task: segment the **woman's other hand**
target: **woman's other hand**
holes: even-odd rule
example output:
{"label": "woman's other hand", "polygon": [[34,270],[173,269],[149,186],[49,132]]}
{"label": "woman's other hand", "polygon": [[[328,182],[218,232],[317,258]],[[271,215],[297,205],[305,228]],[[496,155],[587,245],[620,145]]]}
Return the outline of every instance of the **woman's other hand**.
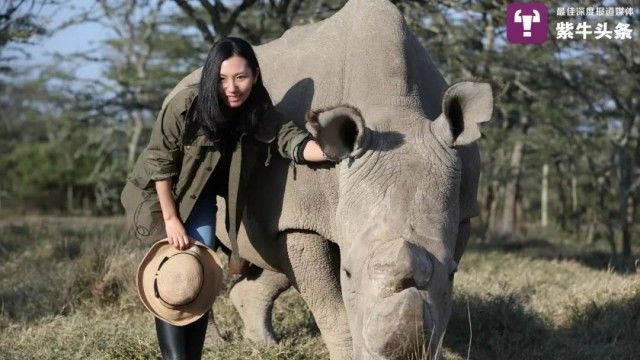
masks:
{"label": "woman's other hand", "polygon": [[191,239],[187,235],[184,225],[178,217],[173,217],[165,220],[165,228],[169,243],[179,250],[184,250],[190,247],[192,243]]}
{"label": "woman's other hand", "polygon": [[309,140],[305,145],[302,156],[304,161],[311,162],[320,162],[328,160],[325,155],[320,146],[316,140]]}

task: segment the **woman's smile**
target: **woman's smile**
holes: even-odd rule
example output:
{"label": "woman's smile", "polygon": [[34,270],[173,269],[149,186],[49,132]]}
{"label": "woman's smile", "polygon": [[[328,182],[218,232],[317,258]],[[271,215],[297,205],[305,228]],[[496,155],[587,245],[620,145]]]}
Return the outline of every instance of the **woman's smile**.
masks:
{"label": "woman's smile", "polygon": [[227,106],[234,108],[241,106],[250,95],[254,82],[257,77],[257,71],[255,75],[245,58],[235,55],[222,62],[220,72],[219,92],[223,100]]}
{"label": "woman's smile", "polygon": [[227,100],[228,98],[229,102],[238,102],[240,98],[240,96],[236,95],[227,95]]}

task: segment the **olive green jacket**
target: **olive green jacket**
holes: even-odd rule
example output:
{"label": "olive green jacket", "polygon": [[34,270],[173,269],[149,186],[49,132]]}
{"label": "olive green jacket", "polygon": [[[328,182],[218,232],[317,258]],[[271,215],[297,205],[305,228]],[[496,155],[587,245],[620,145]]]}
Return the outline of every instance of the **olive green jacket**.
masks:
{"label": "olive green jacket", "polygon": [[[176,94],[160,112],[154,125],[149,143],[140,155],[128,177],[121,195],[121,201],[124,207],[128,224],[137,238],[151,243],[166,237],[163,217],[155,187],[155,181],[169,178],[173,179],[173,195],[181,220],[186,221],[195,203],[221,156],[217,146],[202,131],[195,121],[195,106],[197,95],[197,88],[189,87]],[[260,132],[254,135],[242,134],[232,154],[229,175],[226,226],[234,246],[245,203],[243,192],[256,166],[269,166],[273,144],[277,143],[277,149],[282,157],[301,162],[297,157],[298,147],[308,135],[274,109],[265,115]]]}

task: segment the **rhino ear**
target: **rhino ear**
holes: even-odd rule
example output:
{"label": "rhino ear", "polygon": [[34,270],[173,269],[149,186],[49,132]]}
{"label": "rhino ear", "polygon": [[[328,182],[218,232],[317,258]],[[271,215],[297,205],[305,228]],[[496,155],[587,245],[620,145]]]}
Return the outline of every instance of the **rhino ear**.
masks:
{"label": "rhino ear", "polygon": [[436,128],[436,136],[440,137],[446,144],[453,147],[466,145],[474,142],[481,137],[479,124],[490,120],[493,108],[493,99],[492,88],[488,83],[468,81],[463,81],[453,85],[446,90],[443,99],[443,112],[440,116],[433,124]]}
{"label": "rhino ear", "polygon": [[310,111],[306,114],[306,128],[319,144],[328,159],[337,162],[346,158],[354,158],[360,156],[367,150],[369,141],[369,131],[365,126],[364,120],[359,110],[353,106],[347,105],[342,105],[334,107]]}

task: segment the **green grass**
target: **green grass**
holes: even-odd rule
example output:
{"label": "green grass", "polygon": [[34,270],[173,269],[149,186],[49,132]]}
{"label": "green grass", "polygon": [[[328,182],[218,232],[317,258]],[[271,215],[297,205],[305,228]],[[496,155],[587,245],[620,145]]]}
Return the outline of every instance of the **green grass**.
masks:
{"label": "green grass", "polygon": [[[464,257],[457,275],[453,313],[444,343],[444,359],[466,359],[470,340],[470,359],[636,359],[640,349],[640,275],[610,269],[599,250],[586,246],[556,247],[551,243],[524,243],[517,244],[472,246]],[[146,248],[126,235],[122,219],[68,218],[33,217],[29,218],[2,220],[0,226],[0,359],[155,359],[159,357],[151,315],[144,310],[136,296],[133,273]],[[277,300],[274,312],[274,328],[281,342],[278,346],[263,348],[242,340],[240,319],[226,296],[219,297],[214,308],[218,324],[229,343],[218,347],[205,345],[204,359],[328,359],[328,355],[311,315],[298,295],[290,290]]]}

